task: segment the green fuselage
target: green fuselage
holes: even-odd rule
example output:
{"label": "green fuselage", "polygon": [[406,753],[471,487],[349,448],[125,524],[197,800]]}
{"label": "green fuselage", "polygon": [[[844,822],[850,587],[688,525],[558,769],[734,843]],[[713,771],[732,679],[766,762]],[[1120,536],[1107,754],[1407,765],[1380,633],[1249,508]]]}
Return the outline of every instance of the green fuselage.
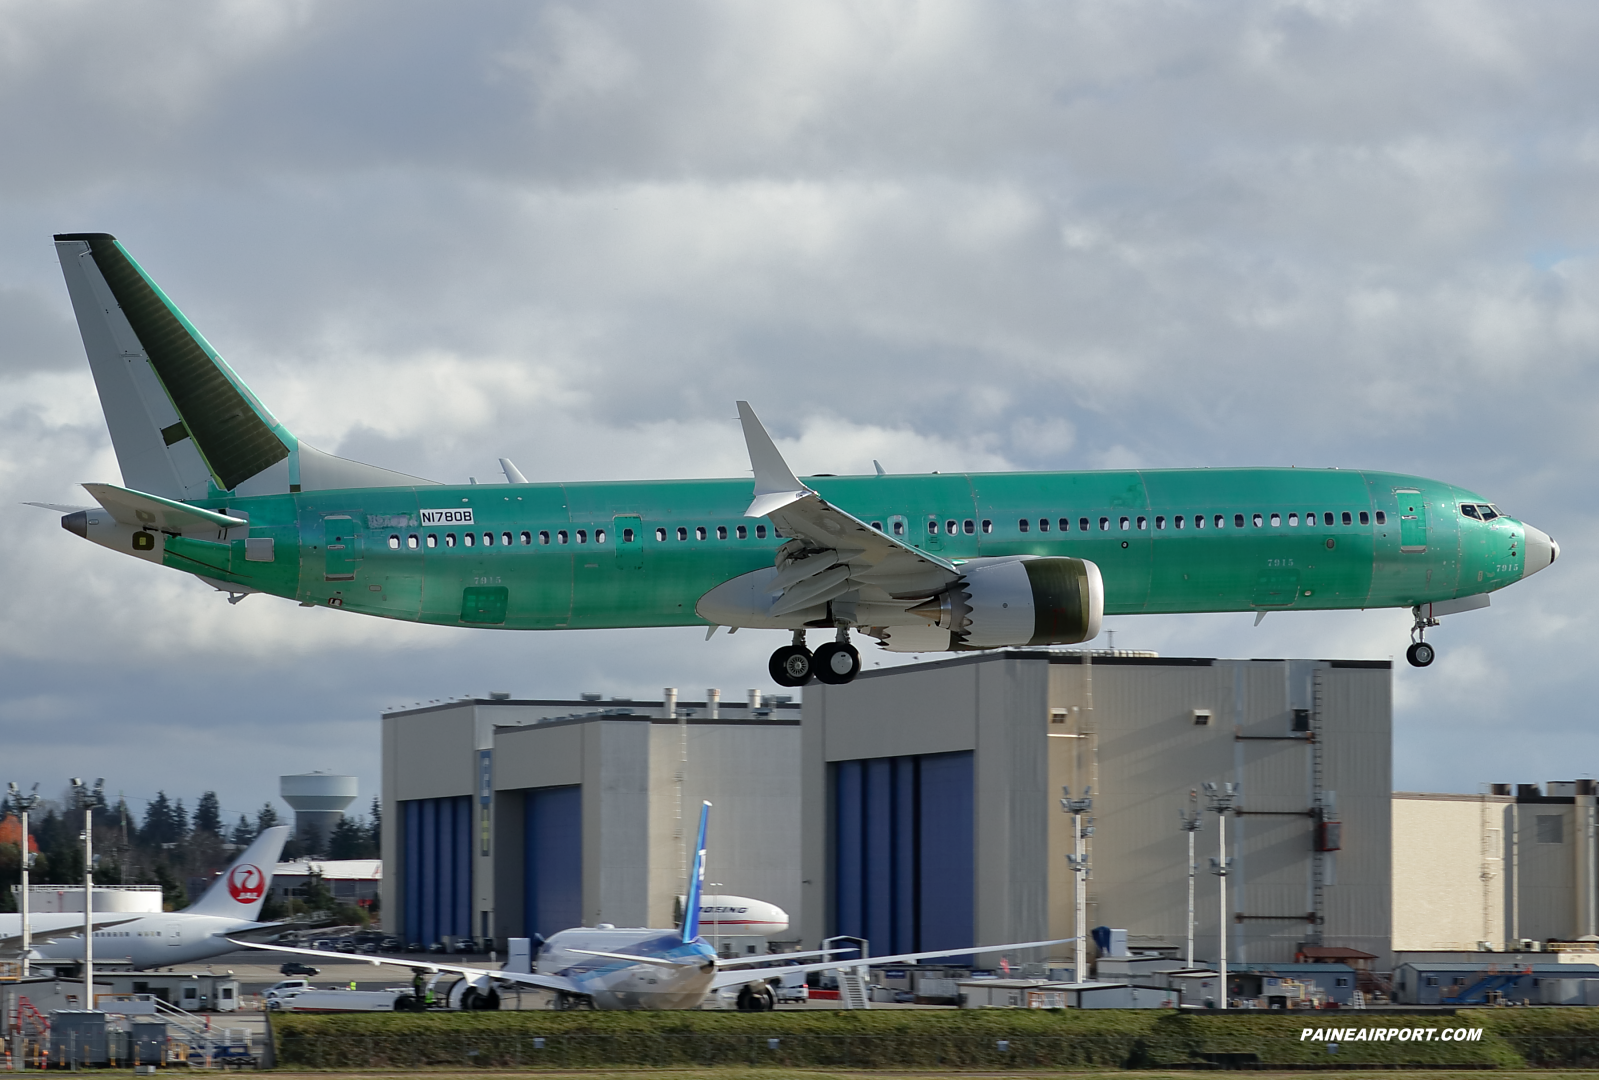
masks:
{"label": "green fuselage", "polygon": [[[839,508],[951,561],[1003,555],[1069,555],[1094,561],[1104,576],[1106,614],[1401,607],[1497,590],[1523,577],[1523,524],[1505,516],[1486,522],[1462,516],[1458,504],[1487,501],[1451,485],[1395,474],[1293,468],[809,477],[810,486]],[[382,617],[442,624],[541,629],[705,625],[694,611],[700,595],[732,577],[772,565],[779,538],[768,521],[742,516],[752,497],[750,480],[709,480],[377,488],[210,500],[205,506],[248,513],[250,539],[273,539],[271,561],[248,561],[242,528],[223,543],[167,537],[161,559],[166,565],[263,592]],[[470,509],[472,524],[424,523],[424,512]]]}

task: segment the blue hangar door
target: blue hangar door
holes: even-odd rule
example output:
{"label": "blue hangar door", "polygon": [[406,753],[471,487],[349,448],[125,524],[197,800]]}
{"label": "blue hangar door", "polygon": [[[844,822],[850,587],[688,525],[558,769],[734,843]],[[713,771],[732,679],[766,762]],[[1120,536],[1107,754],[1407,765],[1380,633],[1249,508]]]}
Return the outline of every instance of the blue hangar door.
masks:
{"label": "blue hangar door", "polygon": [[868,938],[873,953],[908,952],[974,945],[974,754],[965,752],[835,762],[833,771],[834,831],[833,839],[835,922],[832,933]]}
{"label": "blue hangar door", "polygon": [[528,789],[524,792],[525,832],[524,928],[527,934],[537,933],[546,938],[559,931],[582,925],[582,841],[581,786]]}
{"label": "blue hangar door", "polygon": [[400,892],[403,899],[403,929],[407,942],[428,946],[448,936],[469,936],[472,932],[472,894],[473,816],[470,795],[446,798],[402,801],[400,805],[402,826],[403,878]]}

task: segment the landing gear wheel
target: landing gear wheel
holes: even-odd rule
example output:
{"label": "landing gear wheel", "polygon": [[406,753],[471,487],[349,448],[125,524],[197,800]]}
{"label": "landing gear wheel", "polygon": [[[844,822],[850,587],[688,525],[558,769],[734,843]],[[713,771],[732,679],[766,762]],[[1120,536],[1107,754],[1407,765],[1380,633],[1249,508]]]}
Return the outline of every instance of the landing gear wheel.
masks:
{"label": "landing gear wheel", "polygon": [[737,1009],[741,1012],[753,1012],[772,1011],[775,1006],[775,998],[769,987],[763,987],[746,986],[740,990],[737,1001]]}
{"label": "landing gear wheel", "polygon": [[861,663],[858,651],[849,643],[829,642],[819,647],[813,655],[814,672],[819,681],[827,684],[838,685],[850,683],[860,671]]}
{"label": "landing gear wheel", "polygon": [[1424,668],[1432,664],[1435,658],[1435,651],[1432,646],[1424,641],[1418,641],[1409,646],[1406,653],[1407,660],[1412,667]]}
{"label": "landing gear wheel", "polygon": [[813,673],[813,658],[809,650],[799,645],[791,645],[780,648],[773,653],[769,662],[769,674],[778,685],[786,687],[800,687],[806,684]]}

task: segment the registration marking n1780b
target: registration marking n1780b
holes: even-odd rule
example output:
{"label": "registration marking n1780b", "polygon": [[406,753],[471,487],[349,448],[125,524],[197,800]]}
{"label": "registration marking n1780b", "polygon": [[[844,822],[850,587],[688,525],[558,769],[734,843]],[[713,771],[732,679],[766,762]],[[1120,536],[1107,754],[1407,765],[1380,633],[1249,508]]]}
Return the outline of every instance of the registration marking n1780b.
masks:
{"label": "registration marking n1780b", "polygon": [[469,525],[474,524],[473,512],[472,508],[454,508],[450,509],[437,509],[429,510],[425,509],[421,511],[421,524],[425,526],[430,525]]}

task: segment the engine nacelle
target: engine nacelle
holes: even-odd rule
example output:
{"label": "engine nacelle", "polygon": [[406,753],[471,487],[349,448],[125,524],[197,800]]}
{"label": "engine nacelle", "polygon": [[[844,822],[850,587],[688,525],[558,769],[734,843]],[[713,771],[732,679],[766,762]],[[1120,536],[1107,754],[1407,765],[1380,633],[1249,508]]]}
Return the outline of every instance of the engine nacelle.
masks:
{"label": "engine nacelle", "polygon": [[973,560],[961,565],[962,577],[940,596],[911,610],[951,634],[951,648],[989,648],[1016,645],[1074,644],[1092,639],[1099,633],[1104,607],[1104,590],[1101,572],[1094,562],[1077,558],[1016,556]]}

